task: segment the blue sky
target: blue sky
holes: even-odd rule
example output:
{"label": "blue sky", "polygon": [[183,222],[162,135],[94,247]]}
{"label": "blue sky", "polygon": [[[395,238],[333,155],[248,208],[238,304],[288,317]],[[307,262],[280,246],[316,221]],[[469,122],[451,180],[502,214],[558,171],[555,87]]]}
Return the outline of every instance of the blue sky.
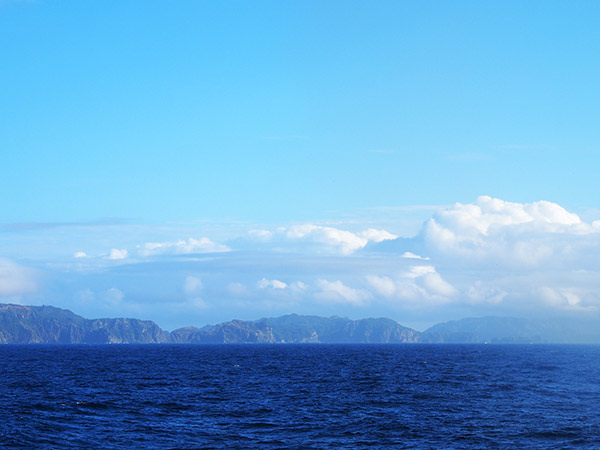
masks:
{"label": "blue sky", "polygon": [[600,303],[599,267],[592,255],[598,244],[599,94],[600,5],[596,2],[332,2],[134,2],[110,1],[68,2],[0,0],[0,301],[63,306],[90,317],[128,315],[153,319],[166,328],[240,318],[249,319],[292,312],[359,317],[386,315],[414,327],[467,315],[590,314]]}

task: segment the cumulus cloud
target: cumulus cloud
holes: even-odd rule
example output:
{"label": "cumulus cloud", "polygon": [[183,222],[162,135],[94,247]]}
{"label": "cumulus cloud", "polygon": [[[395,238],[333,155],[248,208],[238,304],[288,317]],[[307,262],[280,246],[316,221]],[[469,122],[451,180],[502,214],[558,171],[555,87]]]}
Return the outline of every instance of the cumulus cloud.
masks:
{"label": "cumulus cloud", "polygon": [[5,297],[22,295],[35,292],[37,288],[35,280],[35,275],[32,270],[19,265],[9,260],[0,258],[0,296]]}
{"label": "cumulus cloud", "polygon": [[251,239],[260,241],[264,242],[270,240],[273,236],[273,232],[272,232],[268,230],[259,229],[256,229],[248,231],[248,235]]}
{"label": "cumulus cloud", "polygon": [[[424,224],[421,233],[413,239],[398,242],[395,248],[403,259],[417,261],[427,260],[416,255],[425,253],[430,264],[412,265],[399,274],[388,271],[385,275],[370,275],[365,279],[373,292],[384,298],[401,301],[457,302],[474,307],[478,305],[487,308],[496,305],[512,308],[539,308],[578,311],[590,311],[600,308],[600,260],[596,257],[600,252],[600,220],[586,223],[576,214],[555,203],[544,201],[528,203],[515,203],[482,195],[474,203],[459,203],[438,212]],[[443,267],[443,275],[433,267]]]}
{"label": "cumulus cloud", "polygon": [[[445,311],[464,311],[470,315],[495,314],[532,314],[537,310],[574,313],[600,310],[600,221],[585,221],[570,211],[552,202],[515,203],[483,196],[472,203],[458,203],[436,213],[424,223],[420,233],[412,238],[399,238],[384,230],[373,228],[360,231],[308,224],[244,232],[241,238],[229,237],[228,247],[206,238],[181,240],[169,239],[154,241],[134,236],[142,245],[116,243],[109,254],[94,250],[100,257],[67,261],[74,270],[62,277],[69,282],[76,276],[82,277],[66,295],[84,305],[120,306],[116,309],[166,301],[173,306],[176,302],[162,292],[171,292],[181,300],[182,307],[199,308],[209,303],[220,307],[207,309],[207,314],[235,314],[242,304],[247,317],[293,312],[317,314],[347,314],[354,306],[369,306],[368,313],[386,315],[398,313],[429,315]],[[15,296],[35,291],[36,277],[27,269],[0,259],[0,296]],[[216,253],[206,258],[155,258],[150,265],[143,256]],[[46,264],[43,276],[52,279],[63,266]],[[116,278],[120,289],[109,292],[102,290],[113,285]],[[108,258],[132,262],[126,268]],[[80,270],[96,263],[102,270]],[[177,236],[194,234],[193,230],[177,231]],[[74,258],[88,258],[86,252],[76,252]],[[96,286],[94,292],[85,289],[89,286]],[[79,242],[70,244],[86,248]],[[54,285],[67,285],[66,281]]]}
{"label": "cumulus cloud", "polygon": [[472,262],[492,261],[496,264],[515,266],[533,266],[546,263],[551,259],[577,257],[580,251],[591,244],[597,248],[600,228],[596,222],[589,224],[583,222],[578,215],[568,211],[559,205],[546,201],[541,201],[530,203],[513,203],[482,195],[475,203],[467,204],[457,203],[452,207],[437,213],[424,226],[421,237],[429,252],[460,260],[468,260]]}
{"label": "cumulus cloud", "polygon": [[183,306],[188,307],[194,309],[206,309],[210,307],[210,304],[203,300],[203,299],[199,297],[195,297],[189,299],[184,302]]}
{"label": "cumulus cloud", "polygon": [[438,302],[446,302],[450,300],[458,294],[458,290],[444,279],[436,270],[434,266],[428,265],[410,266],[406,271],[394,277],[386,276],[370,275],[366,276],[366,281],[375,292],[379,295],[386,298],[401,301],[408,301],[413,302],[417,301]]}
{"label": "cumulus cloud", "polygon": [[297,301],[302,300],[305,296],[309,287],[309,286],[301,281],[296,281],[288,283],[275,279],[263,278],[257,282],[256,286],[261,292],[258,297],[263,299],[263,295],[262,291],[266,291],[271,297],[275,297],[281,300],[290,301]]}
{"label": "cumulus cloud", "polygon": [[269,280],[265,278],[263,278],[257,283],[257,287],[261,289],[265,289],[269,288],[276,289],[284,289],[288,287],[287,283],[275,279],[273,280]]}
{"label": "cumulus cloud", "polygon": [[309,286],[301,281],[298,281],[291,283],[289,287],[292,291],[297,293],[301,293],[303,292],[309,288]]}
{"label": "cumulus cloud", "polygon": [[376,293],[385,297],[391,298],[395,295],[397,291],[397,287],[395,282],[391,277],[386,276],[367,275],[366,279],[370,286],[374,289]]}
{"label": "cumulus cloud", "polygon": [[422,276],[422,284],[430,298],[440,298],[442,299],[454,296],[458,292],[456,288],[442,278],[440,274],[434,271],[427,273]]}
{"label": "cumulus cloud", "polygon": [[340,303],[347,303],[357,305],[364,305],[371,300],[372,296],[369,292],[363,289],[358,289],[352,288],[346,285],[341,281],[331,281],[320,279],[317,283],[319,290],[314,296],[319,300]]}
{"label": "cumulus cloud", "polygon": [[199,239],[190,238],[187,240],[182,240],[171,242],[149,242],[138,247],[141,255],[146,256],[170,254],[184,254],[207,253],[213,253],[226,252],[230,251],[230,248],[224,245],[216,243],[206,237],[203,237]]}
{"label": "cumulus cloud", "polygon": [[[545,285],[533,290],[533,295],[537,295],[541,300],[552,307],[569,310],[582,311],[598,311],[598,290],[592,292],[584,287],[552,287]],[[589,297],[594,297],[591,303]]]}
{"label": "cumulus cloud", "polygon": [[397,238],[398,237],[384,230],[370,229],[361,232],[357,234],[352,232],[331,227],[321,226],[310,224],[296,225],[291,227],[285,231],[288,238],[294,240],[303,240],[323,244],[328,247],[335,248],[345,255],[350,254],[364,247],[371,241],[376,243]]}
{"label": "cumulus cloud", "polygon": [[183,288],[184,293],[188,296],[192,296],[197,295],[199,291],[203,288],[203,283],[199,278],[192,276],[187,276],[184,281]]}
{"label": "cumulus cloud", "polygon": [[184,302],[179,304],[179,307],[185,308],[198,309],[205,309],[209,307],[209,304],[200,296],[200,292],[203,290],[204,286],[200,278],[193,276],[190,275],[186,276],[183,284],[182,289],[186,298]]}
{"label": "cumulus cloud", "polygon": [[469,204],[456,203],[454,207],[441,211],[436,214],[439,221],[450,229],[461,230],[465,232],[476,233],[486,236],[492,234],[502,228],[530,223],[536,230],[544,230],[557,232],[570,230],[583,232],[588,231],[576,214],[567,211],[559,205],[546,201],[539,201],[527,204],[509,202],[487,196],[480,196],[475,203]]}
{"label": "cumulus cloud", "polygon": [[397,236],[384,230],[370,228],[358,233],[358,236],[371,242],[379,243],[385,240],[392,240],[397,238]]}
{"label": "cumulus cloud", "polygon": [[406,271],[403,275],[404,278],[414,279],[425,276],[432,273],[436,273],[435,267],[430,265],[421,265],[417,266],[411,266],[408,271]]}
{"label": "cumulus cloud", "polygon": [[467,287],[465,291],[467,299],[472,303],[486,303],[497,304],[503,301],[503,300],[508,294],[508,292],[491,283],[487,283],[477,279],[473,284]]}
{"label": "cumulus cloud", "polygon": [[128,256],[128,251],[125,249],[118,249],[114,248],[110,250],[109,259],[114,260],[126,259]]}
{"label": "cumulus cloud", "polygon": [[103,298],[108,304],[117,306],[116,305],[120,304],[124,297],[124,295],[122,291],[118,289],[113,287],[105,291],[103,295]]}
{"label": "cumulus cloud", "polygon": [[91,303],[96,299],[96,295],[95,294],[91,289],[88,288],[77,291],[74,295],[74,298],[77,302],[85,304]]}

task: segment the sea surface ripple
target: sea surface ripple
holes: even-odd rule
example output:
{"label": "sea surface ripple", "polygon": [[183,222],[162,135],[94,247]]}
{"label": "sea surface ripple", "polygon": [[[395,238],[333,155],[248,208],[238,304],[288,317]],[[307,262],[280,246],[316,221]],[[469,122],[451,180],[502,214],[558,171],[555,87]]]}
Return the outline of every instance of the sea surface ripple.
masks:
{"label": "sea surface ripple", "polygon": [[309,449],[416,448],[420,449],[557,448],[600,448],[600,346],[492,345],[178,345],[24,346],[0,345],[0,447],[42,449]]}

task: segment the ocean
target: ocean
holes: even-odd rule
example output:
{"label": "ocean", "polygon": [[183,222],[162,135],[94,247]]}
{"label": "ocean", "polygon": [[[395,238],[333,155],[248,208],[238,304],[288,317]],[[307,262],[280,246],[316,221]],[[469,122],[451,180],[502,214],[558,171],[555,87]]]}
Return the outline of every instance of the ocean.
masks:
{"label": "ocean", "polygon": [[496,448],[527,449],[600,448],[600,346],[526,345],[285,345],[208,345],[0,346],[0,447],[4,449],[293,449],[479,449]]}

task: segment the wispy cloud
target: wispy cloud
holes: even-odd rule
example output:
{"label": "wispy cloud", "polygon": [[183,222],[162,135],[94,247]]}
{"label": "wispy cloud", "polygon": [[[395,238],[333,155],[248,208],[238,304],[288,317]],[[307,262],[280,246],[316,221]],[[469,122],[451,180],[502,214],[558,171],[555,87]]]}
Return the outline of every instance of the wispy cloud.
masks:
{"label": "wispy cloud", "polygon": [[174,254],[216,253],[230,251],[229,247],[215,242],[206,237],[199,238],[201,239],[189,238],[187,241],[183,240],[167,242],[149,242],[138,246],[138,252],[143,256]]}
{"label": "wispy cloud", "polygon": [[95,227],[100,227],[116,225],[122,225],[127,223],[124,219],[107,218],[103,219],[99,219],[90,221],[72,222],[21,222],[0,224],[0,232],[22,232],[46,230],[55,228],[74,227],[82,228]]}

